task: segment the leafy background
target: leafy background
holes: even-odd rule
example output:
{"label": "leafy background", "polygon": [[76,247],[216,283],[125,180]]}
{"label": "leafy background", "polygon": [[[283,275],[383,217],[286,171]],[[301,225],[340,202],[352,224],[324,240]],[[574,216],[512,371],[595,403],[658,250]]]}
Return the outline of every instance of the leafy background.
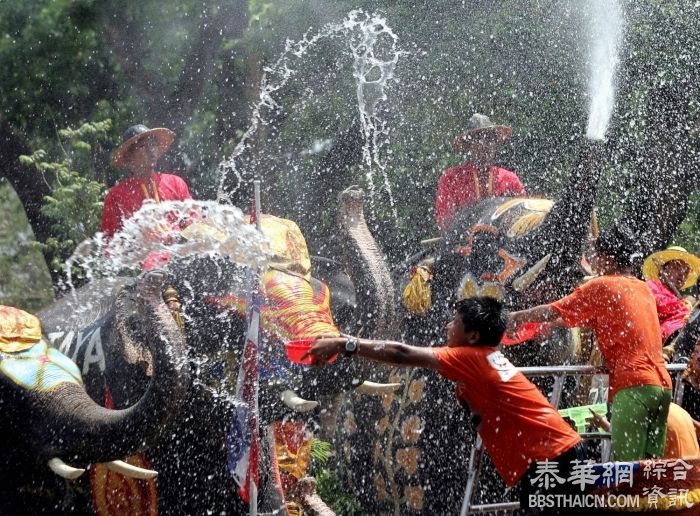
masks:
{"label": "leafy background", "polygon": [[[513,139],[499,151],[498,163],[518,172],[532,195],[555,196],[576,159],[583,137],[588,112],[586,3],[573,0],[530,1],[522,0],[349,1],[253,0],[183,1],[5,0],[0,6],[0,137],[15,139],[0,150],[6,177],[16,165],[16,176],[44,201],[38,217],[30,216],[54,285],[61,279],[61,265],[76,244],[96,230],[102,193],[122,176],[109,165],[109,154],[119,142],[121,133],[133,123],[171,127],[178,135],[176,146],[160,163],[165,170],[177,170],[188,182],[196,198],[215,198],[220,180],[218,163],[228,157],[248,127],[264,70],[278,60],[288,39],[297,41],[345,18],[353,8],[380,14],[397,37],[402,53],[378,114],[388,128],[387,144],[379,149],[396,204],[396,218],[378,170],[371,171],[358,160],[358,113],[347,38],[326,38],[300,59],[289,59],[295,74],[274,96],[276,108],[264,110],[265,123],[236,164],[246,180],[231,201],[246,209],[253,175],[262,179],[265,210],[299,221],[313,251],[333,257],[343,244],[333,239],[336,196],[346,186],[357,182],[369,190],[368,173],[373,171],[375,195],[368,207],[370,224],[389,260],[395,264],[416,250],[418,241],[436,234],[432,214],[435,184],[443,168],[461,161],[448,145],[475,110],[513,127]],[[675,167],[687,167],[696,184],[698,87],[698,20],[696,1],[623,1],[626,39],[621,51],[617,101],[608,137],[605,177],[597,208],[604,224],[619,216],[631,200],[674,185],[657,183],[645,153],[652,146]],[[0,301],[33,308],[49,297],[45,271],[30,278],[3,264]],[[650,137],[654,119],[650,99],[662,88],[674,90],[676,107],[691,115],[687,131],[664,142]],[[21,215],[3,185],[3,257],[20,256],[28,247]],[[674,241],[698,252],[698,197],[694,195]],[[344,145],[346,158],[336,162],[327,157]],[[22,270],[43,270],[40,258]],[[379,41],[377,54],[388,54],[389,44]]]}

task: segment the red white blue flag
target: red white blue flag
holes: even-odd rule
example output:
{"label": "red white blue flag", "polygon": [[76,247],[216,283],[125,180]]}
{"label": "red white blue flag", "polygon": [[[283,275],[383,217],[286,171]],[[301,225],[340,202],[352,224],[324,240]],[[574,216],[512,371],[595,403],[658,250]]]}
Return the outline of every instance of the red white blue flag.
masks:
{"label": "red white blue flag", "polygon": [[257,494],[259,483],[259,467],[258,376],[258,351],[260,331],[260,305],[257,275],[251,272],[257,284],[253,289],[249,313],[247,335],[237,381],[236,396],[237,403],[235,404],[231,427],[227,437],[228,459],[228,467],[239,489],[241,497],[252,506],[257,506]]}

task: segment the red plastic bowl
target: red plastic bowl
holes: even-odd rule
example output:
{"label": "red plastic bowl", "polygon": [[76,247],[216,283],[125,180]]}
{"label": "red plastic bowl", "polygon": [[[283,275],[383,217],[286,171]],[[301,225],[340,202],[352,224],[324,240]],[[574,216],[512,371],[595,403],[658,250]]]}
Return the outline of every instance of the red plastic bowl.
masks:
{"label": "red plastic bowl", "polygon": [[516,334],[512,338],[505,333],[502,338],[501,344],[506,345],[514,345],[522,343],[531,339],[539,333],[543,325],[542,323],[535,323],[529,322],[524,324],[517,329]]}
{"label": "red plastic bowl", "polygon": [[[285,346],[288,359],[295,363],[303,365],[312,365],[312,359],[310,356],[302,359],[303,355],[310,350],[316,339],[303,339],[288,341]],[[336,354],[327,361],[327,363],[332,363],[336,360],[337,356]]]}

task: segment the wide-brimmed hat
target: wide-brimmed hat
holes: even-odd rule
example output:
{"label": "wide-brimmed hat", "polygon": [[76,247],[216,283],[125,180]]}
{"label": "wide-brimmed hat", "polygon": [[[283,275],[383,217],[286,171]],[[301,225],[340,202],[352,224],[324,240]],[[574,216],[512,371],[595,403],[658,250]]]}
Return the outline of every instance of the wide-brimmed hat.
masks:
{"label": "wide-brimmed hat", "polygon": [[689,268],[688,276],[682,290],[695,284],[700,273],[700,258],[690,253],[680,246],[672,246],[664,250],[656,252],[648,256],[645,261],[642,268],[642,272],[645,279],[659,279],[660,269],[663,265],[671,261],[678,260],[687,264]]}
{"label": "wide-brimmed hat", "polygon": [[128,155],[131,148],[145,138],[151,138],[157,147],[159,157],[164,154],[173,143],[175,136],[174,132],[166,128],[156,128],[150,129],[141,123],[128,128],[122,135],[122,143],[112,156],[112,165],[118,168],[127,168],[129,157]]}
{"label": "wide-brimmed hat", "polygon": [[494,124],[487,115],[476,113],[468,120],[466,131],[458,135],[453,141],[452,146],[454,150],[465,151],[470,144],[477,143],[479,138],[488,133],[493,133],[496,143],[502,143],[511,137],[512,133],[511,128],[507,126]]}

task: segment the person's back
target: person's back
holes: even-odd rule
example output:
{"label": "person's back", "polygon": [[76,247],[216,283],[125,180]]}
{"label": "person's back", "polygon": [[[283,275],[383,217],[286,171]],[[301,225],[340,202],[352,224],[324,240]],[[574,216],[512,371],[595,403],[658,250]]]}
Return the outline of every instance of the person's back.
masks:
{"label": "person's back", "polygon": [[700,448],[693,420],[689,413],[677,404],[671,402],[669,409],[666,441],[663,458],[691,458],[700,457]]}
{"label": "person's back", "polygon": [[591,280],[579,287],[570,295],[551,305],[568,325],[586,326],[592,328],[610,374],[610,387],[609,398],[612,399],[617,391],[626,387],[638,385],[657,385],[671,389],[671,381],[664,364],[661,345],[661,333],[654,299],[645,283],[631,276],[617,275],[605,275]]}

